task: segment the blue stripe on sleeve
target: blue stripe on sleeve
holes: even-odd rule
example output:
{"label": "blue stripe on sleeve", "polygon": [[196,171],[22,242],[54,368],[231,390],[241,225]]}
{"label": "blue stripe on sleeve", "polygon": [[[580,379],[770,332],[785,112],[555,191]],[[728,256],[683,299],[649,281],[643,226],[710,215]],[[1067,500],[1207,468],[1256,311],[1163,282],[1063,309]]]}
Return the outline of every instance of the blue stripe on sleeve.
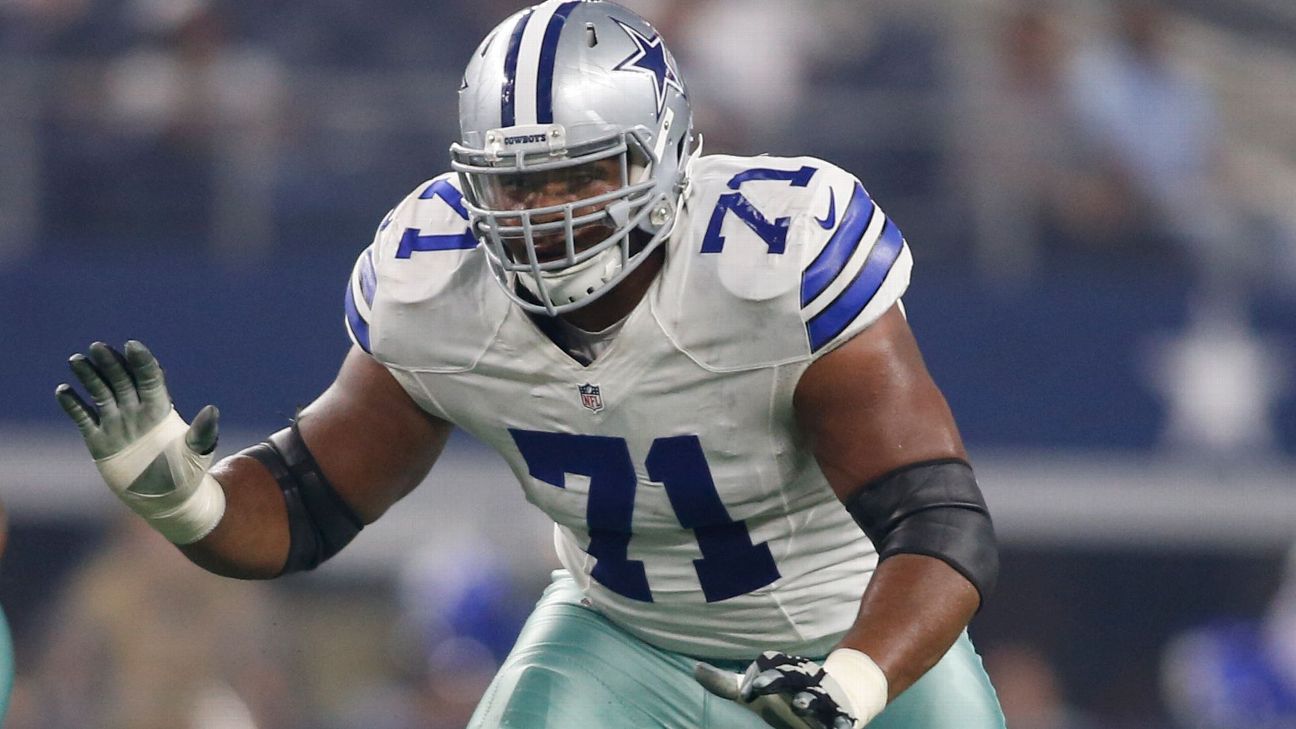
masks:
{"label": "blue stripe on sleeve", "polygon": [[371,307],[373,303],[377,284],[373,256],[373,250],[371,246],[365,250],[360,262],[359,279],[362,295],[367,304]]}
{"label": "blue stripe on sleeve", "polygon": [[569,15],[580,2],[567,2],[558,8],[550,18],[542,41],[537,82],[537,124],[553,124],[553,107],[552,88],[557,46],[561,32]]}
{"label": "blue stripe on sleeve", "polygon": [[354,339],[367,353],[371,353],[370,342],[369,324],[361,315],[357,308],[353,293],[353,286],[348,280],[344,298],[346,321]]}
{"label": "blue stripe on sleeve", "polygon": [[858,247],[873,218],[876,208],[861,184],[856,182],[851,200],[833,236],[802,275],[801,306],[805,306],[827,289],[840,273]]}
{"label": "blue stripe on sleeve", "polygon": [[517,23],[511,35],[505,59],[505,78],[502,85],[501,94],[501,127],[510,127],[516,124],[515,104],[516,100],[515,90],[518,59],[522,37],[534,9],[528,9]]}
{"label": "blue stripe on sleeve", "polygon": [[904,244],[903,235],[889,219],[885,225],[882,235],[870,252],[864,264],[854,279],[831,304],[809,320],[806,324],[812,350],[816,352],[847,328],[852,321],[862,313],[879,289],[898,258]]}

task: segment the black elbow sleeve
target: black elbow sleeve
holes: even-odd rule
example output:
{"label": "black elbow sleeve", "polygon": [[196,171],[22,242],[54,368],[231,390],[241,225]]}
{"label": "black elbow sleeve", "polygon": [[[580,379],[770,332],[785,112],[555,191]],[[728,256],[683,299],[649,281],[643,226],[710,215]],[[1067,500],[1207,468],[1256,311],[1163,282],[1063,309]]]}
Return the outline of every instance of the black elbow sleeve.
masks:
{"label": "black elbow sleeve", "polygon": [[880,561],[903,552],[940,558],[969,580],[979,592],[983,606],[997,581],[999,564],[997,543],[990,515],[970,465],[956,458],[913,464],[888,474],[863,487],[844,503],[848,510],[878,550]]}
{"label": "black elbow sleeve", "polygon": [[300,435],[296,422],[290,428],[279,431],[261,443],[245,450],[240,454],[254,458],[263,464],[277,481],[284,496],[290,532],[289,554],[280,574],[312,569],[333,556],[349,543],[363,529],[363,522],[345,502],[325,477]]}

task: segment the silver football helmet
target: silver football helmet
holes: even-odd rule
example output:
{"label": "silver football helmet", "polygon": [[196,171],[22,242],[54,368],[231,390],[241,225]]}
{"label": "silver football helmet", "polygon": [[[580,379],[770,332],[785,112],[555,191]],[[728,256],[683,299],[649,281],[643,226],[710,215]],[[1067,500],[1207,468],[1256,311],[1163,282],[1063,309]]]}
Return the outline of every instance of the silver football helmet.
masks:
{"label": "silver football helmet", "polygon": [[[694,153],[690,102],[672,56],[648,21],[611,2],[549,0],[514,14],[494,29],[472,56],[460,89],[461,141],[451,146],[452,165],[460,177],[473,232],[484,243],[491,269],[507,294],[526,310],[551,316],[588,304],[618,284],[670,235],[676,221],[690,158]],[[513,286],[516,280],[531,296],[520,295]]]}

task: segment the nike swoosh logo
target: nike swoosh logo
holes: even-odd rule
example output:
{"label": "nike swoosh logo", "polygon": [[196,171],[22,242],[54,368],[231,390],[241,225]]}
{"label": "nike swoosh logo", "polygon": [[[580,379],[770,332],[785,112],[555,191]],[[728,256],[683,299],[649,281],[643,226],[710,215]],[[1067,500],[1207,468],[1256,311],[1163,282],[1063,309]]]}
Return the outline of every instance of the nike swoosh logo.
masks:
{"label": "nike swoosh logo", "polygon": [[816,222],[825,230],[830,230],[836,225],[837,219],[835,201],[835,194],[830,189],[830,208],[827,215],[824,219],[815,218]]}

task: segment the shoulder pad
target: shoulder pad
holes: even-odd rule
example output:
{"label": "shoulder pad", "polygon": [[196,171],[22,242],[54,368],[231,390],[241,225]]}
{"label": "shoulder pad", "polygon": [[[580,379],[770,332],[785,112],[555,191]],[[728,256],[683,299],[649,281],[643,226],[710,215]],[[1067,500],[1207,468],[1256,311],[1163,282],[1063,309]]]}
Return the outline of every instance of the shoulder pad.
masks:
{"label": "shoulder pad", "polygon": [[690,185],[681,222],[670,244],[664,290],[658,315],[679,347],[705,367],[721,370],[745,369],[816,358],[863,330],[896,303],[908,284],[912,258],[901,234],[874,203],[854,176],[816,157],[742,157],[714,156],[699,159],[690,171]]}
{"label": "shoulder pad", "polygon": [[372,244],[358,258],[345,294],[346,324],[352,340],[380,361],[393,366],[434,371],[456,371],[470,368],[481,356],[507,312],[507,300],[491,278],[486,259],[468,227],[468,215],[454,174],[446,174],[420,185],[383,219]]}

